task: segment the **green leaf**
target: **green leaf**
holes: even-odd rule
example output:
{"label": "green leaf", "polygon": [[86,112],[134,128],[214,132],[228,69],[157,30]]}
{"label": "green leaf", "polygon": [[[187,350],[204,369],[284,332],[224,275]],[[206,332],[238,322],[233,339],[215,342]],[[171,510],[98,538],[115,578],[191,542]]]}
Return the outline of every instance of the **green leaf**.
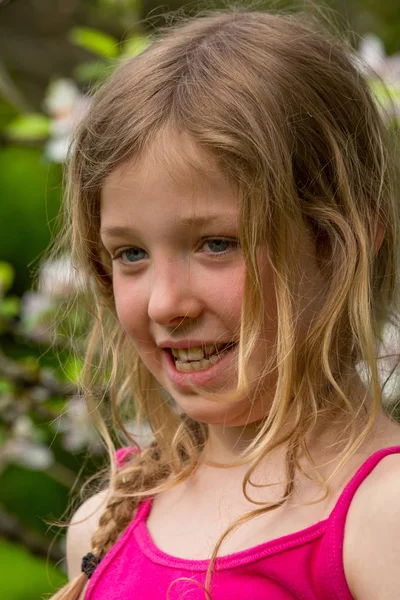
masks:
{"label": "green leaf", "polygon": [[68,358],[65,364],[64,369],[65,374],[68,380],[73,382],[77,382],[79,381],[83,365],[82,361],[76,356],[72,356]]}
{"label": "green leaf", "polygon": [[110,35],[104,33],[95,29],[82,27],[74,27],[69,33],[69,38],[72,43],[92,52],[108,58],[115,58],[119,53],[119,43],[117,39]]}
{"label": "green leaf", "polygon": [[112,69],[109,62],[104,60],[100,60],[96,62],[90,62],[83,63],[74,68],[73,74],[74,78],[80,83],[94,82],[106,80],[111,73]]}
{"label": "green leaf", "polygon": [[0,379],[0,395],[10,394],[14,393],[15,389],[15,386],[8,380],[2,377]]}
{"label": "green leaf", "polygon": [[150,38],[148,36],[140,35],[139,34],[124,42],[122,54],[125,56],[132,57],[136,56],[142,52],[147,48],[148,48],[151,42]]}
{"label": "green leaf", "polygon": [[45,115],[38,113],[29,113],[31,114],[20,115],[9,123],[4,129],[4,133],[12,140],[39,140],[47,138],[50,133],[50,119]]}
{"label": "green leaf", "polygon": [[20,299],[16,296],[11,296],[6,298],[0,302],[0,315],[6,318],[11,318],[15,317],[19,314],[20,308]]}
{"label": "green leaf", "polygon": [[14,281],[15,273],[14,269],[11,264],[0,260],[0,289],[3,294],[7,292],[11,287]]}
{"label": "green leaf", "polygon": [[391,102],[396,103],[400,103],[400,84],[396,83],[384,82],[378,79],[369,79],[369,85],[371,90],[374,96],[378,103],[383,107],[388,106]]}

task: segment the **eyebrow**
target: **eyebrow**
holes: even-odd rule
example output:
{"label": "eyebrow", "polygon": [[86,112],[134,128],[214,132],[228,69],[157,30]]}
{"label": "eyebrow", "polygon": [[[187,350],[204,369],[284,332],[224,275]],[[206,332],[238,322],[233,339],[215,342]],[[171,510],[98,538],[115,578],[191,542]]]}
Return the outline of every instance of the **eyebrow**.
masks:
{"label": "eyebrow", "polygon": [[[227,225],[227,220],[225,215],[209,215],[207,216],[196,216],[184,217],[180,219],[180,224],[187,226],[200,226],[212,223]],[[136,233],[136,231],[132,228],[124,226],[119,226],[115,225],[102,228],[100,232],[101,235],[107,237],[119,237],[128,236]]]}

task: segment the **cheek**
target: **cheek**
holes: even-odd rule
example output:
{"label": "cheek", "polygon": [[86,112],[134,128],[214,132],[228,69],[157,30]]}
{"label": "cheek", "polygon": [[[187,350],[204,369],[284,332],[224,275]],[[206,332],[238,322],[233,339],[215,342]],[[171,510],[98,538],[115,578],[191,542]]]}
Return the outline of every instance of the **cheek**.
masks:
{"label": "cheek", "polygon": [[[240,326],[245,276],[244,268],[242,266],[229,272],[215,274],[211,277],[207,277],[203,283],[205,292],[204,299],[205,314],[212,315],[212,320],[217,319],[222,328],[227,330],[227,334],[234,332],[235,336],[240,333]],[[210,333],[209,326],[206,322],[207,318],[204,319],[206,333]]]}
{"label": "cheek", "polygon": [[146,304],[143,295],[140,294],[140,287],[134,286],[128,280],[120,281],[116,278],[113,283],[113,290],[117,317],[123,329],[134,342],[137,339],[143,339],[146,319],[145,316],[147,314],[145,308]]}
{"label": "cheek", "polygon": [[218,308],[220,313],[226,312],[235,315],[240,314],[243,300],[244,282],[245,278],[243,273],[235,273],[234,274],[224,275],[214,278],[208,282],[206,287],[207,293],[206,297],[208,304]]}
{"label": "cheek", "polygon": [[[198,316],[203,319],[204,333],[209,335],[210,319],[214,325],[216,319],[230,330],[235,330],[239,328],[240,324],[245,274],[243,264],[235,268],[224,272],[208,271],[203,270],[198,272],[192,282],[191,293],[200,298],[203,309],[203,314]],[[150,288],[144,284],[133,279],[115,277],[113,284],[113,290],[117,317],[123,329],[136,345],[147,344],[151,339],[151,323],[148,313],[148,304]],[[185,288],[185,293],[189,292]]]}

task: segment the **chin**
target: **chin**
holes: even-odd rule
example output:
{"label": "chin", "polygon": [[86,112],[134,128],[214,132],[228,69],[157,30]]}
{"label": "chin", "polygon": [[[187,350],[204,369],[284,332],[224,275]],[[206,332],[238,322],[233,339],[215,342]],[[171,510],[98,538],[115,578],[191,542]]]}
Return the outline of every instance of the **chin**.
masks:
{"label": "chin", "polygon": [[175,402],[183,413],[195,421],[209,425],[218,425],[232,427],[248,424],[249,421],[247,412],[248,406],[247,400],[244,408],[243,401],[227,402],[216,402],[202,398],[197,397],[193,395],[184,399],[174,398]]}

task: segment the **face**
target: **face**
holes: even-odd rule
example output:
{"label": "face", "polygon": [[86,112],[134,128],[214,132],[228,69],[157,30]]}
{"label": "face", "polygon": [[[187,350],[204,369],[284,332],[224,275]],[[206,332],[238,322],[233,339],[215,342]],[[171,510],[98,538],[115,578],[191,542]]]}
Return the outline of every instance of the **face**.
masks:
{"label": "face", "polygon": [[[106,180],[101,199],[101,237],[103,245],[112,258],[113,291],[118,319],[147,367],[184,413],[201,422],[236,426],[258,421],[266,414],[274,389],[274,374],[261,386],[258,394],[227,403],[219,403],[204,397],[201,392],[226,393],[234,390],[237,382],[237,344],[239,336],[246,264],[238,240],[239,204],[235,188],[220,174],[210,158],[198,155],[206,169],[200,173],[184,164],[182,146],[174,158],[171,151],[167,162],[162,151],[155,148],[140,160],[116,169]],[[254,389],[276,336],[276,308],[272,269],[268,260],[267,249],[260,248],[258,254],[259,266],[264,288],[265,326],[249,366],[248,374]],[[187,154],[198,152],[188,145]],[[195,384],[201,391],[194,392],[191,384]]]}

